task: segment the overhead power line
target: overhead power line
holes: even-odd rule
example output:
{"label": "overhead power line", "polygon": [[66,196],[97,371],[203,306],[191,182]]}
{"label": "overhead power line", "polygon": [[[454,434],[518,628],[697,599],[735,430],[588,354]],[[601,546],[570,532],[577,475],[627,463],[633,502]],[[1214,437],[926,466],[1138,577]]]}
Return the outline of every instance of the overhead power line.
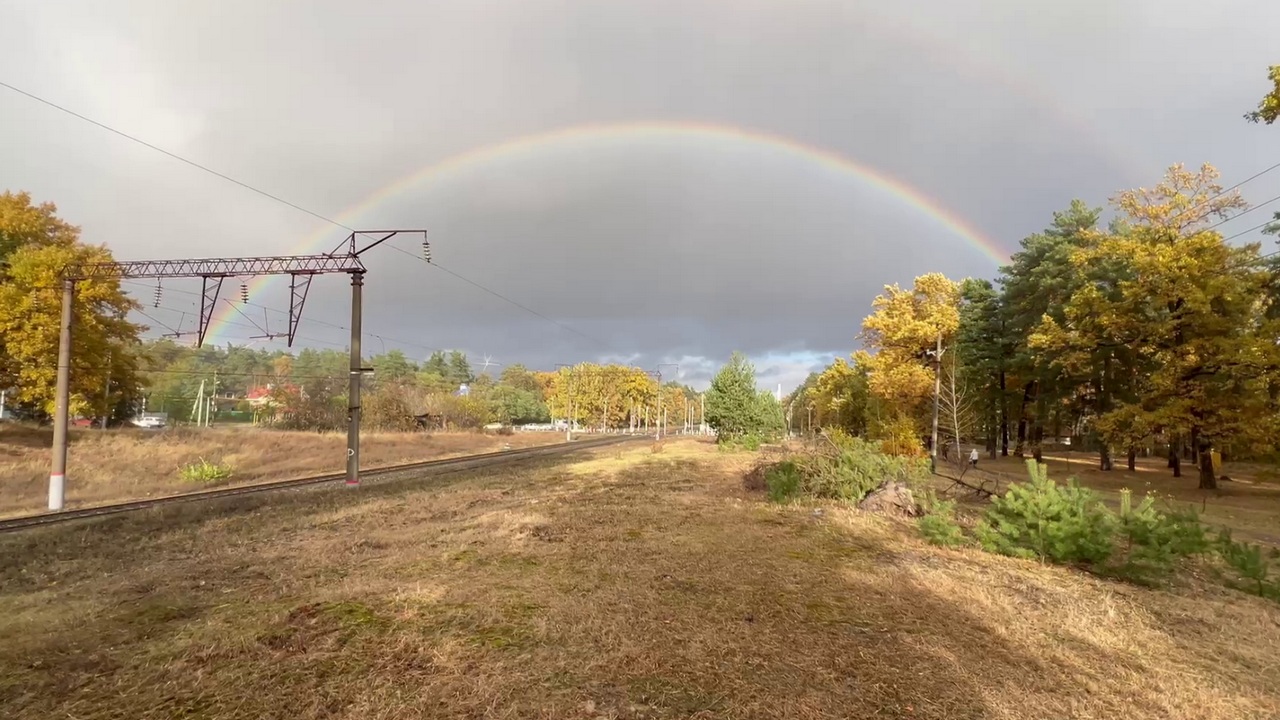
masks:
{"label": "overhead power line", "polygon": [[1224,242],[1229,241],[1250,233],[1264,228],[1278,221],[1272,219],[1245,230],[1224,238]]}
{"label": "overhead power line", "polygon": [[[343,223],[249,184],[120,130],[1,80],[0,86],[56,110],[66,114],[192,167],[327,223],[354,233],[359,232]],[[437,263],[433,262],[429,264],[524,311],[604,346],[608,344],[534,310]]]}
{"label": "overhead power line", "polygon": [[437,268],[448,274],[521,309],[558,326],[565,330],[578,335],[593,342],[606,346],[608,344],[596,338],[579,331],[572,327],[553,319],[499,293],[481,285],[442,266],[437,263],[429,261],[422,257],[406,251],[392,243],[388,243],[388,247],[398,252]]}
{"label": "overhead power line", "polygon": [[1198,203],[1189,208],[1185,209],[1177,214],[1170,220],[1175,220],[1190,212],[1196,210],[1258,178],[1280,168],[1280,162],[1273,165]]}
{"label": "overhead power line", "polygon": [[0,80],[0,86],[40,103],[169,157],[173,159],[234,184],[259,195],[280,203],[329,223],[338,224],[334,221],[296,204],[217,171],[101,122],[5,82]]}
{"label": "overhead power line", "polygon": [[[1280,196],[1276,196],[1259,204],[1252,206],[1233,216],[1222,220],[1207,227],[1206,230],[1213,229],[1229,222],[1233,221],[1258,209],[1280,200]],[[1277,220],[1272,219],[1268,224]]]}

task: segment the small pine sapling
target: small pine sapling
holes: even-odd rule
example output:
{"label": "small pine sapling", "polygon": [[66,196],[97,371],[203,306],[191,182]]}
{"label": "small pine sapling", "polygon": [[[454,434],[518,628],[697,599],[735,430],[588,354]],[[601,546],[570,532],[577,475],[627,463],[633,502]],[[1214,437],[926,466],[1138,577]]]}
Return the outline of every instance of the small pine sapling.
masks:
{"label": "small pine sapling", "polygon": [[1095,494],[1071,481],[1061,486],[1048,478],[1047,468],[1030,458],[1027,463],[1029,482],[1011,485],[1005,494],[994,499],[984,518],[975,529],[978,539],[986,550],[1017,557],[1034,558],[1060,563],[1103,564],[1111,555],[1114,517],[1101,503]]}

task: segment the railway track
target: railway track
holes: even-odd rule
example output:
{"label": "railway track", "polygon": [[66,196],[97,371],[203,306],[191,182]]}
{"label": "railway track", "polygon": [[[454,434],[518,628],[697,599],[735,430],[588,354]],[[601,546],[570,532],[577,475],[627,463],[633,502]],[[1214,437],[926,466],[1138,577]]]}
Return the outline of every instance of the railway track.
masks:
{"label": "railway track", "polygon": [[[176,504],[211,500],[313,486],[344,481],[347,475],[343,472],[240,486],[220,488],[140,500],[0,519],[0,533],[53,525],[72,521],[125,513]],[[503,464],[511,461],[606,446],[646,437],[642,436],[624,435],[559,443],[516,450],[510,450],[382,467],[361,471],[361,478],[374,478],[390,474],[416,470],[434,470],[445,469],[452,471]]]}

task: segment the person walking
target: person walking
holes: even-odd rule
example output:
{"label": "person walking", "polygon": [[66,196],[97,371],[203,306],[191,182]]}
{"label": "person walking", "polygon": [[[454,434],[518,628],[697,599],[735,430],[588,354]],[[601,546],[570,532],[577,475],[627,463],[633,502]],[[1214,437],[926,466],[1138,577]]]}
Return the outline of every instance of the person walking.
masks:
{"label": "person walking", "polygon": [[975,468],[978,462],[979,458],[979,452],[975,447],[971,452],[969,456],[969,466]]}

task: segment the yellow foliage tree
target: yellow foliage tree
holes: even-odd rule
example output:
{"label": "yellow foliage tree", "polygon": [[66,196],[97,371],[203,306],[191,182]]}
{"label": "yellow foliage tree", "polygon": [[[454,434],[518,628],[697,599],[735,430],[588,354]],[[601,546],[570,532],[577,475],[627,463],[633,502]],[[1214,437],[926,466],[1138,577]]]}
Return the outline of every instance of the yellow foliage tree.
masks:
{"label": "yellow foliage tree", "polygon": [[869,400],[868,375],[866,366],[856,363],[851,363],[842,358],[838,358],[818,375],[812,387],[807,390],[801,406],[812,404],[816,416],[814,420],[820,427],[839,427],[855,435],[861,435],[867,431],[867,412]]}
{"label": "yellow foliage tree", "polygon": [[[17,402],[50,414],[54,408],[61,311],[61,273],[70,264],[112,261],[110,253],[103,247],[86,246],[75,240],[74,228],[53,222],[56,238],[51,242],[29,242],[17,247],[7,256],[0,293],[0,335],[3,339],[0,358],[0,384],[17,388]],[[128,321],[125,315],[136,305],[121,291],[118,280],[77,282],[73,312],[73,346],[71,376],[71,413],[96,416],[107,413],[139,396],[137,349],[139,327]],[[0,199],[0,206],[26,200],[25,196],[8,195]],[[5,218],[24,217],[24,213],[0,213]],[[40,209],[52,213],[52,206],[45,206]],[[9,239],[14,233],[0,233]]]}
{"label": "yellow foliage tree", "polygon": [[[1207,450],[1228,444],[1247,445],[1276,415],[1269,388],[1274,386],[1280,363],[1275,315],[1266,291],[1271,277],[1259,260],[1258,245],[1232,246],[1205,223],[1245,206],[1238,194],[1220,190],[1216,170],[1207,165],[1194,173],[1175,165],[1156,188],[1122,192],[1113,201],[1132,224],[1120,232],[1091,234],[1071,259],[1080,268],[1112,268],[1111,281],[1086,284],[1073,294],[1064,309],[1065,323],[1046,315],[1030,342],[1032,348],[1052,354],[1058,364],[1069,369],[1087,366],[1098,354],[1124,361],[1121,367],[1111,364],[1099,381],[1098,429],[1110,442],[1131,447],[1156,429],[1172,436],[1188,437],[1201,453],[1201,488],[1217,486]],[[1124,398],[1110,398],[1112,387],[1130,385]]]}
{"label": "yellow foliage tree", "polygon": [[546,402],[551,415],[556,418],[571,418],[581,426],[615,428],[627,426],[635,414],[642,415],[645,407],[651,408],[651,419],[656,408],[657,382],[641,369],[618,365],[601,365],[590,363],[582,363],[572,367],[562,367],[557,372],[539,376],[540,383],[545,376],[547,383]]}
{"label": "yellow foliage tree", "polygon": [[1280,65],[1269,67],[1268,77],[1273,86],[1271,90],[1265,95],[1259,103],[1257,110],[1246,113],[1245,117],[1252,122],[1270,124],[1274,123],[1280,115]]}
{"label": "yellow foliage tree", "polygon": [[911,419],[919,431],[924,429],[925,401],[933,395],[934,373],[931,357],[940,337],[945,348],[950,346],[959,325],[959,285],[938,272],[917,277],[909,290],[896,285],[886,286],[884,293],[873,301],[873,313],[864,320],[860,337],[866,349],[854,354],[854,363],[867,369],[869,391],[882,401],[890,417],[881,418],[881,427],[901,426],[901,418]]}

